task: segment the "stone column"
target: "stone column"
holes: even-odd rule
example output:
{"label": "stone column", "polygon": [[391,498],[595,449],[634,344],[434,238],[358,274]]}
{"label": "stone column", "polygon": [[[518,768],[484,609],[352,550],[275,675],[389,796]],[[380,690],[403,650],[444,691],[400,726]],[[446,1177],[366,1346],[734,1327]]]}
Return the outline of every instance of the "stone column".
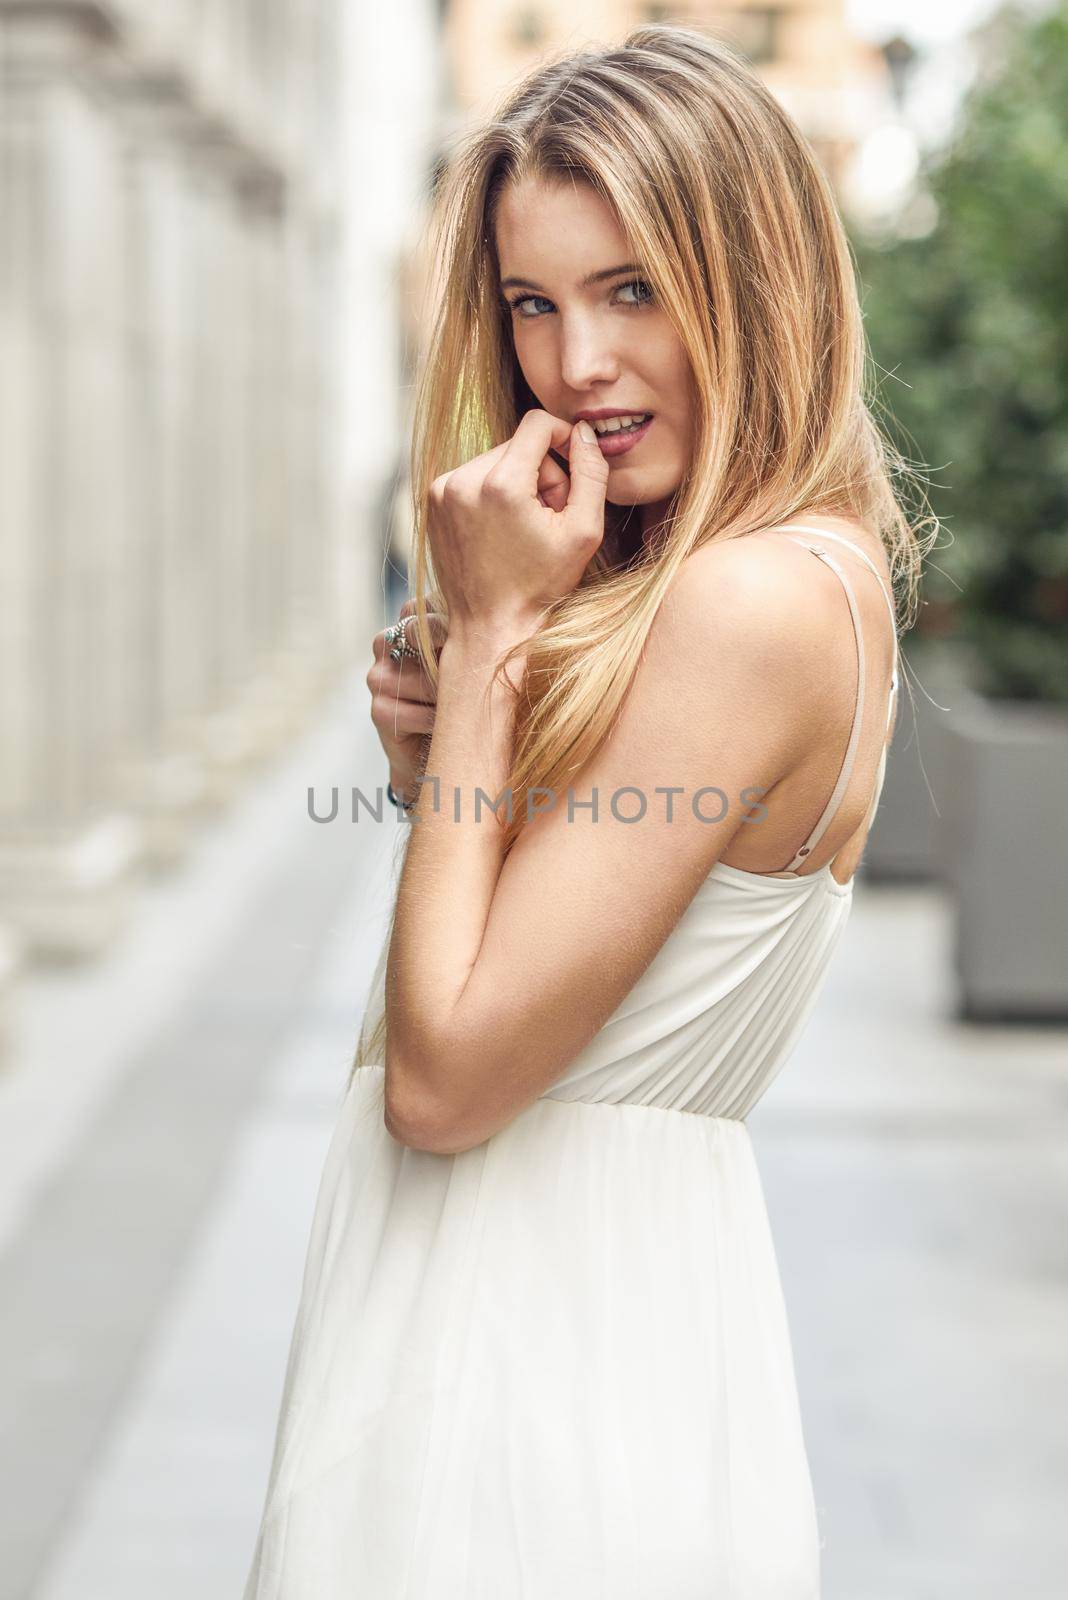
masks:
{"label": "stone column", "polygon": [[125,565],[127,542],[122,403],[122,248],[120,152],[106,102],[99,94],[94,72],[112,44],[97,8],[41,8],[0,11],[2,233],[0,300],[6,357],[0,367],[0,608],[0,680],[4,685],[0,752],[0,906],[31,947],[62,953],[96,947],[111,934],[126,909],[139,843],[136,825],[115,791],[115,758],[130,733],[131,701],[125,684],[133,603]]}
{"label": "stone column", "polygon": [[127,73],[116,85],[116,112],[124,143],[126,254],[125,338],[127,363],[125,426],[129,520],[128,572],[136,599],[135,626],[129,639],[128,682],[132,702],[131,737],[121,755],[117,781],[127,808],[141,818],[145,855],[157,865],[172,861],[182,852],[209,794],[202,752],[179,725],[190,712],[186,678],[201,653],[202,608],[189,546],[192,517],[192,486],[198,463],[193,449],[194,419],[199,404],[190,354],[197,303],[193,236],[195,216],[190,196],[186,147],[191,118],[175,84]]}
{"label": "stone column", "polygon": [[261,757],[280,743],[355,650],[359,529],[342,527],[339,369],[347,354],[340,336],[338,162],[343,7],[331,0],[23,0],[0,0],[0,325],[6,358],[0,368],[0,913],[27,949],[71,954],[99,947],[119,923],[145,865],[178,858],[204,809],[226,801]]}

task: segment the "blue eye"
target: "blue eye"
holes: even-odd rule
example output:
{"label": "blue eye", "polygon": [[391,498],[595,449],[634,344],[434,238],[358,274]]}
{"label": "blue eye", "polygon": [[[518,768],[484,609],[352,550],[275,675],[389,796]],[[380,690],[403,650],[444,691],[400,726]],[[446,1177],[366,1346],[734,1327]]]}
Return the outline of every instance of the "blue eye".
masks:
{"label": "blue eye", "polygon": [[636,279],[620,286],[623,289],[643,289],[649,292],[645,299],[628,302],[624,302],[636,305],[648,304],[652,297],[652,289],[644,280]]}
{"label": "blue eye", "polygon": [[552,302],[541,296],[533,295],[518,298],[510,302],[511,308],[518,312],[522,319],[529,319],[533,316],[537,316],[540,313],[535,313],[519,312],[520,306],[525,305],[532,301],[541,300],[546,304],[552,305]]}

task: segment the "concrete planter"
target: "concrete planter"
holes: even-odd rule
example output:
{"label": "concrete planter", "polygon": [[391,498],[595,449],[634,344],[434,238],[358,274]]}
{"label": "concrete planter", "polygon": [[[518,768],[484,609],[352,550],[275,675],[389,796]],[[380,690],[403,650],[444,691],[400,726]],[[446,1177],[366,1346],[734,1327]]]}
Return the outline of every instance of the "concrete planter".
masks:
{"label": "concrete planter", "polygon": [[955,903],[954,967],[959,986],[959,1016],[980,1020],[1068,1020],[1068,839],[1063,811],[1068,790],[1068,708],[1029,702],[992,701],[967,692],[948,718],[941,746],[942,781],[950,785],[952,797],[937,825],[937,847]]}
{"label": "concrete planter", "polygon": [[965,651],[953,643],[919,641],[910,648],[907,644],[908,670],[900,675],[898,716],[880,802],[863,859],[864,880],[874,882],[918,882],[941,879],[939,822],[953,802],[946,766],[946,737],[955,710],[969,693],[970,669]]}

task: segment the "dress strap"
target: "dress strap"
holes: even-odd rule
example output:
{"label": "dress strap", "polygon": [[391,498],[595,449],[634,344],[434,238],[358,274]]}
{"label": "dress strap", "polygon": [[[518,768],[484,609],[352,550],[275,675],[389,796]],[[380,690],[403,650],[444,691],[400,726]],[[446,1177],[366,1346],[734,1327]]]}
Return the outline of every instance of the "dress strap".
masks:
{"label": "dress strap", "polygon": [[[797,869],[813,851],[829,827],[844,796],[851,777],[861,729],[866,689],[866,658],[859,609],[854,588],[847,570],[823,547],[822,540],[827,539],[849,546],[870,568],[876,577],[890,613],[895,644],[894,667],[888,703],[886,725],[889,729],[898,682],[898,647],[896,613],[877,569],[869,557],[850,540],[823,530],[797,525],[788,525],[769,531],[782,533],[808,549],[836,573],[845,590],[854,630],[858,664],[857,694],[851,731],[841,769],[833,791],[816,825],[795,855],[779,875],[801,876]],[[873,805],[877,804],[885,772],[886,748],[884,744],[875,785]],[[816,543],[795,536],[799,533],[813,534]]]}
{"label": "dress strap", "polygon": [[894,663],[891,686],[891,698],[898,686],[898,634],[896,610],[876,565],[867,554],[853,540],[826,530],[798,524],[788,524],[767,531],[785,533],[791,531],[812,534],[818,542],[825,539],[844,545],[866,564],[876,578],[890,617],[895,646]]}

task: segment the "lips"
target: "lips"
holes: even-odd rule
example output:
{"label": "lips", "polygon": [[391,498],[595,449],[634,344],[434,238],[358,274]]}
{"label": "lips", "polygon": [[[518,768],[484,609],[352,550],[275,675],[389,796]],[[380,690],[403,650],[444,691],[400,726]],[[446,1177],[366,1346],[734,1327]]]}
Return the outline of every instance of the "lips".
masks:
{"label": "lips", "polygon": [[[598,444],[604,457],[612,459],[621,456],[633,449],[644,440],[655,419],[651,414],[638,428],[616,431],[598,436]],[[627,413],[612,413],[616,415]]]}

